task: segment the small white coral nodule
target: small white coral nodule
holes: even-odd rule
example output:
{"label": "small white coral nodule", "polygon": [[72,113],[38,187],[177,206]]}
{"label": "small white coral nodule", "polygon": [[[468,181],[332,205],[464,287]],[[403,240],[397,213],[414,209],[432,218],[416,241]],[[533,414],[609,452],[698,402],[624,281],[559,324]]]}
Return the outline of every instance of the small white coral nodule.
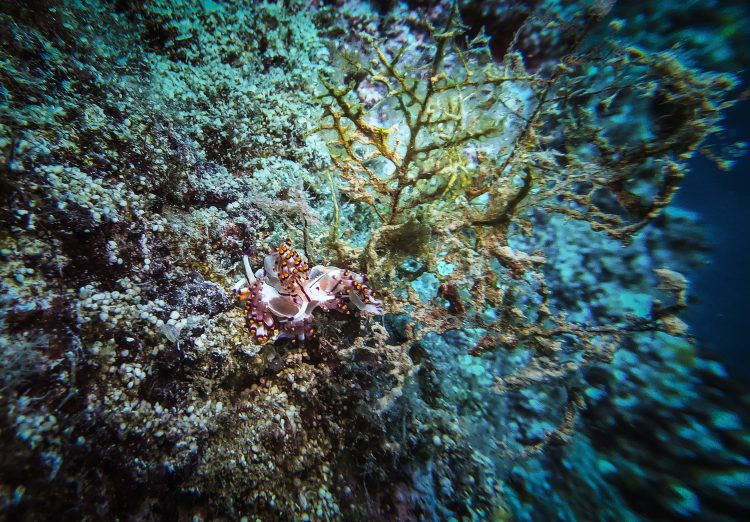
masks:
{"label": "small white coral nodule", "polygon": [[350,313],[348,302],[364,312],[376,315],[383,315],[382,302],[376,299],[373,292],[368,286],[366,277],[351,271],[334,267],[316,266],[311,269],[306,261],[286,242],[264,258],[264,267],[253,273],[247,256],[243,256],[245,277],[233,285],[232,290],[245,304],[247,325],[259,343],[282,338],[302,340],[312,335],[312,312],[319,307],[325,311],[336,310],[346,314]]}

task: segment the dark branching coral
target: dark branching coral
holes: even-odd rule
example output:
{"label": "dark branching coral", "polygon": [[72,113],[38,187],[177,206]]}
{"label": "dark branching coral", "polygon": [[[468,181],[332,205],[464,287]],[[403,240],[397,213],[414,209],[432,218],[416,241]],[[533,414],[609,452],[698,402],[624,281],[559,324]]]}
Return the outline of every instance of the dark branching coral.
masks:
{"label": "dark branching coral", "polygon": [[[553,212],[584,222],[626,245],[669,204],[684,175],[685,163],[708,135],[717,130],[720,110],[726,107],[725,93],[735,85],[733,77],[697,73],[668,53],[651,53],[613,41],[587,38],[590,29],[602,21],[611,4],[595,1],[582,15],[579,31],[561,60],[534,73],[527,71],[522,53],[511,47],[500,64],[493,62],[484,37],[467,41],[455,4],[442,30],[430,27],[431,43],[423,42],[417,58],[408,59],[405,50],[371,38],[372,56],[341,55],[347,65],[339,78],[322,77],[325,123],[317,130],[327,137],[334,168],[330,181],[345,199],[372,215],[368,244],[357,246],[344,241],[338,200],[329,242],[342,257],[366,267],[370,275],[395,290],[387,306],[391,312],[408,312],[418,325],[406,335],[414,338],[459,327],[478,326],[487,332],[471,351],[476,354],[501,348],[531,348],[537,355],[521,374],[498,378],[498,393],[543,381],[557,381],[570,389],[564,419],[558,431],[532,447],[537,448],[570,430],[582,402],[570,386],[581,366],[610,358],[623,337],[638,331],[660,330],[679,335],[685,331],[677,315],[685,306],[684,294],[674,296],[666,306],[657,302],[646,317],[634,318],[624,314],[590,326],[571,322],[552,300],[544,275],[544,253],[524,253],[511,245],[511,238],[530,234],[534,223]],[[462,288],[441,299],[423,299],[414,289],[424,274],[431,274],[445,288]],[[628,123],[627,112],[635,109],[650,116],[646,124]],[[422,267],[410,277],[402,271],[405,259]]]}
{"label": "dark branching coral", "polygon": [[[366,204],[376,216],[381,226],[375,228],[366,252],[368,265],[375,262],[376,244],[383,235],[393,235],[397,229],[412,227],[411,222],[429,205],[447,205],[459,193],[482,194],[484,178],[473,175],[476,161],[466,155],[466,148],[501,132],[506,119],[520,117],[509,105],[522,105],[512,94],[502,89],[503,84],[520,81],[535,82],[534,78],[511,67],[499,68],[491,62],[483,37],[467,42],[462,38],[463,31],[455,8],[441,31],[432,29],[435,45],[427,45],[417,58],[406,59],[406,45],[394,51],[369,38],[375,54],[371,62],[346,54],[342,57],[350,65],[343,80],[348,80],[344,87],[336,87],[333,79],[323,77],[325,122],[318,130],[327,132],[332,159],[339,175],[345,183],[340,188],[349,200]],[[356,98],[357,89],[371,89],[379,99],[371,107]],[[332,243],[339,245],[339,218],[337,214],[331,234]]]}

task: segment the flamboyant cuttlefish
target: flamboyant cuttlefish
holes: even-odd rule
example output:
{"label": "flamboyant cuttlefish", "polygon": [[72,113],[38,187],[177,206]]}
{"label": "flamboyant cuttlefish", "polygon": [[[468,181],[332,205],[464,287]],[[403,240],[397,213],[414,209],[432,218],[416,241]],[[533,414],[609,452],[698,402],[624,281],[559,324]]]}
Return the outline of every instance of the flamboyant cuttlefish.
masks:
{"label": "flamboyant cuttlefish", "polygon": [[247,255],[243,256],[245,277],[233,285],[232,290],[245,304],[247,325],[258,342],[262,343],[279,338],[289,338],[301,340],[312,335],[312,312],[319,307],[325,311],[334,310],[349,314],[348,302],[367,314],[383,315],[382,302],[376,299],[372,291],[368,286],[366,277],[351,271],[333,267],[315,266],[311,269],[304,258],[286,242],[264,258],[264,267],[253,273]]}

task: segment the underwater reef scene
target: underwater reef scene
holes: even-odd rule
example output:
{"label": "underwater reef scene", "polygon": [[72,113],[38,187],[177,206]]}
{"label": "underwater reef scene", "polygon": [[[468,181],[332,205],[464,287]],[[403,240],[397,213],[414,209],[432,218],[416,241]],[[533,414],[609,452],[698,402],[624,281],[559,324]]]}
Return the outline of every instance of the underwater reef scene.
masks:
{"label": "underwater reef scene", "polygon": [[747,386],[695,337],[684,315],[696,298],[689,282],[712,257],[701,216],[672,201],[696,156],[729,170],[746,147],[723,131],[724,117],[748,95],[737,74],[750,64],[750,16],[740,1],[493,0],[382,2],[359,0],[240,2],[213,0],[5,0],[0,12],[0,520],[259,520],[545,520],[750,520],[750,396]]}

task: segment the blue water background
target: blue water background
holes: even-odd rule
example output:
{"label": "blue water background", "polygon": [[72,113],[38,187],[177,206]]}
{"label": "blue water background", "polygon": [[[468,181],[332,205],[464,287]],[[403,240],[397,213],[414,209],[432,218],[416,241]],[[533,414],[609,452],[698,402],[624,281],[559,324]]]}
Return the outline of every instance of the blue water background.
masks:
{"label": "blue water background", "polygon": [[[690,174],[686,178],[676,200],[677,205],[696,211],[703,219],[712,250],[709,265],[695,274],[692,281],[693,303],[686,315],[697,338],[708,347],[717,351],[732,373],[750,382],[750,364],[748,336],[750,324],[750,154],[741,157],[731,172],[721,172],[712,161],[698,154],[692,161]],[[750,142],[750,101],[744,101],[735,106],[729,113],[725,123],[727,134],[725,142],[742,141]],[[742,89],[750,86],[750,73],[746,72],[742,80]]]}

